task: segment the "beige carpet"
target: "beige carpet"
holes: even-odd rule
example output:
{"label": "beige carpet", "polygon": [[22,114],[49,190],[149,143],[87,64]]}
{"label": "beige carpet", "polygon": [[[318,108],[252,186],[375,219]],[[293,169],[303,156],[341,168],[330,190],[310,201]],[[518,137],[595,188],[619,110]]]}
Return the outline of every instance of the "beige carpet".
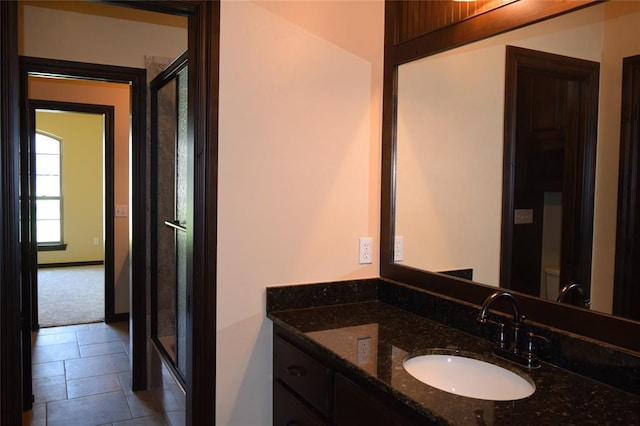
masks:
{"label": "beige carpet", "polygon": [[104,321],[104,266],[93,266],[70,267],[56,268],[42,268],[38,270],[38,314],[40,327],[46,327],[97,322]]}

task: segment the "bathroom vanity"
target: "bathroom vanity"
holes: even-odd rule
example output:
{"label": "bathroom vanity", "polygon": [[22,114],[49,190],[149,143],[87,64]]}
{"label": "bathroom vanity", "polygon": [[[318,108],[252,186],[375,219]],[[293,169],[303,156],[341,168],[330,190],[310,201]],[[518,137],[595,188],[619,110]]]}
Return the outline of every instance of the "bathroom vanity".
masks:
{"label": "bathroom vanity", "polygon": [[[383,279],[267,288],[267,315],[273,322],[273,425],[335,424],[340,425],[368,424],[372,425],[451,424],[464,425],[533,424],[628,425],[640,423],[640,359],[637,354],[525,322],[525,327],[549,338],[549,345],[540,349],[541,367],[530,370],[493,356],[495,331],[474,322],[480,307],[444,298],[419,289]],[[403,368],[403,361],[413,354],[436,348],[472,352],[492,363],[526,377],[536,386],[532,396],[512,401],[496,401],[464,397],[437,389],[414,378]]]}
{"label": "bathroom vanity", "polygon": [[[603,212],[616,207],[616,202],[593,197],[616,193],[605,186],[618,172],[603,169],[594,152],[597,130],[619,130],[620,118],[609,121],[585,118],[585,129],[570,134],[586,134],[589,141],[578,157],[564,154],[571,145],[563,141],[558,158],[575,159],[576,164],[562,163],[566,170],[584,170],[575,180],[581,182],[560,198],[576,201],[562,206],[562,235],[558,259],[541,260],[540,218],[544,217],[543,197],[520,205],[514,185],[515,152],[529,152],[513,143],[518,113],[509,90],[517,86],[516,78],[501,80],[505,70],[517,71],[510,46],[604,63],[614,57],[616,63],[639,51],[619,52],[620,40],[611,43],[616,53],[600,48],[604,26],[598,24],[591,43],[581,31],[573,35],[577,44],[594,48],[596,53],[560,51],[569,41],[567,30],[602,21],[593,18],[629,17],[625,24],[637,28],[638,10],[621,13],[635,2],[505,0],[501,1],[441,2],[385,1],[385,54],[383,95],[380,259],[380,278],[346,282],[267,288],[267,315],[273,322],[274,424],[400,425],[423,424],[488,425],[640,425],[640,355],[639,322],[626,319],[622,308],[605,309],[595,293],[625,302],[640,300],[618,283],[611,271],[637,264],[614,246],[594,242],[594,230],[614,230],[617,224],[594,221],[594,205]],[[433,387],[413,377],[404,367],[404,360],[434,349],[466,352],[524,377],[536,387],[532,395],[513,400],[467,397]],[[516,296],[524,321],[521,332],[537,335],[540,368],[528,369],[493,355],[498,338],[495,323],[510,323],[506,308],[497,304],[482,325],[476,321],[484,302],[500,288]],[[542,265],[559,264],[561,285],[576,282],[584,286],[592,309],[576,308],[542,298],[539,290]],[[607,72],[584,86],[618,93],[621,85]],[[613,104],[593,102],[580,104],[590,118],[599,110],[620,110],[620,101]],[[534,266],[518,273],[517,248],[528,248],[519,258]],[[516,208],[535,212],[525,221],[516,220]],[[633,34],[617,20],[605,28]],[[471,269],[473,276],[463,279],[448,272]],[[473,54],[463,61],[453,48],[460,48]],[[524,280],[533,282],[532,290],[519,287]],[[420,125],[410,132],[407,124],[413,119]],[[545,187],[535,195],[560,192]],[[396,253],[396,241],[402,236],[403,248]],[[616,219],[616,211],[597,217]],[[545,157],[539,163],[549,165],[553,159]],[[597,178],[595,165],[607,179]],[[616,138],[598,148],[614,146]],[[554,27],[560,38],[549,38]]]}

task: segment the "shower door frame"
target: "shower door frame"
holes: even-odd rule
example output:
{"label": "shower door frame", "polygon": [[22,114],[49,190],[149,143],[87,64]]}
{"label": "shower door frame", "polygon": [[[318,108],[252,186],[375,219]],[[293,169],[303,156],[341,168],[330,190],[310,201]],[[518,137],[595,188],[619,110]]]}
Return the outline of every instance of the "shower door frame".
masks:
{"label": "shower door frame", "polygon": [[[185,387],[186,372],[180,371],[178,364],[178,330],[178,314],[179,310],[178,295],[174,292],[174,332],[175,346],[173,359],[158,335],[158,267],[160,260],[158,256],[159,238],[158,234],[159,220],[171,219],[163,223],[173,228],[174,244],[177,244],[176,232],[187,232],[187,228],[174,222],[177,207],[176,180],[178,169],[176,162],[177,156],[173,156],[175,169],[174,168],[173,204],[174,218],[161,217],[158,213],[158,194],[159,187],[158,170],[158,149],[160,145],[158,126],[158,93],[172,81],[175,81],[174,108],[176,115],[174,131],[174,154],[178,152],[179,134],[179,75],[188,65],[188,54],[185,52],[152,80],[149,85],[150,97],[150,188],[150,288],[150,339],[181,386]],[[174,271],[176,285],[177,287],[177,264]],[[193,197],[187,197],[187,204],[191,201]],[[177,249],[173,255],[177,256]],[[184,312],[185,317],[188,312]]]}

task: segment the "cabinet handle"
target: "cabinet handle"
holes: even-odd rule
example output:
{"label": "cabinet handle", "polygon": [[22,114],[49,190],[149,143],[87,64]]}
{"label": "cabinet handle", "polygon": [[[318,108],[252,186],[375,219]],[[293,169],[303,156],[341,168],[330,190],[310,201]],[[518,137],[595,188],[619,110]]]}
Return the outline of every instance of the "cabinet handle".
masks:
{"label": "cabinet handle", "polygon": [[305,376],[306,372],[303,368],[296,366],[289,366],[288,368],[287,366],[287,371],[291,376],[300,377]]}

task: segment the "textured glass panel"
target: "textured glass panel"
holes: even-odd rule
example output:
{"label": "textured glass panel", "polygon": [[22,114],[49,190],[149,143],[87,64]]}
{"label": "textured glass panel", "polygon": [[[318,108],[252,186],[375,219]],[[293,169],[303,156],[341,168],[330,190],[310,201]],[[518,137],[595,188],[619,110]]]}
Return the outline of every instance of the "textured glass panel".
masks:
{"label": "textured glass panel", "polygon": [[36,197],[60,197],[60,176],[36,176]]}
{"label": "textured glass panel", "polygon": [[52,200],[36,200],[36,219],[41,220],[54,219],[59,221],[60,217],[60,200],[56,199]]}
{"label": "textured glass panel", "polygon": [[178,231],[176,234],[176,242],[177,246],[176,250],[177,272],[176,278],[178,306],[177,307],[177,353],[178,369],[186,378],[186,297],[187,275],[187,236],[186,232]]}
{"label": "textured glass panel", "polygon": [[[187,101],[187,66],[177,75],[178,87],[177,121],[178,125],[176,155],[176,219],[186,226],[187,205],[188,159],[187,118],[188,114]],[[186,376],[186,302],[187,280],[187,245],[186,232],[178,232],[176,240],[177,246],[177,297],[178,301],[177,308],[177,322],[178,370]]]}
{"label": "textured glass panel", "polygon": [[155,177],[157,189],[154,195],[157,212],[157,238],[156,245],[157,263],[155,267],[157,271],[156,293],[157,309],[154,315],[156,321],[158,338],[172,360],[176,362],[176,263],[177,257],[176,250],[175,229],[165,225],[165,221],[174,222],[174,206],[176,126],[175,99],[176,87],[175,80],[171,80],[158,90],[156,110],[157,118],[157,137],[155,141],[156,157]]}
{"label": "textured glass panel", "polygon": [[181,223],[185,221],[187,212],[187,182],[188,164],[187,157],[188,153],[187,136],[187,120],[188,116],[187,112],[187,66],[177,76],[178,83],[177,126],[178,124],[176,155],[176,186],[175,190],[176,196],[176,217]]}
{"label": "textured glass panel", "polygon": [[152,266],[156,276],[151,286],[156,309],[152,314],[152,321],[157,331],[156,337],[171,360],[176,372],[184,378],[186,374],[187,349],[186,344],[187,316],[187,295],[188,267],[187,258],[188,248],[187,239],[188,188],[191,170],[189,169],[187,119],[188,112],[187,101],[187,68],[181,68],[168,81],[164,81],[157,86],[153,82],[151,87],[158,87],[152,100],[156,126],[152,143],[152,175],[155,185],[152,197],[152,209],[156,217],[154,242],[155,262]]}

